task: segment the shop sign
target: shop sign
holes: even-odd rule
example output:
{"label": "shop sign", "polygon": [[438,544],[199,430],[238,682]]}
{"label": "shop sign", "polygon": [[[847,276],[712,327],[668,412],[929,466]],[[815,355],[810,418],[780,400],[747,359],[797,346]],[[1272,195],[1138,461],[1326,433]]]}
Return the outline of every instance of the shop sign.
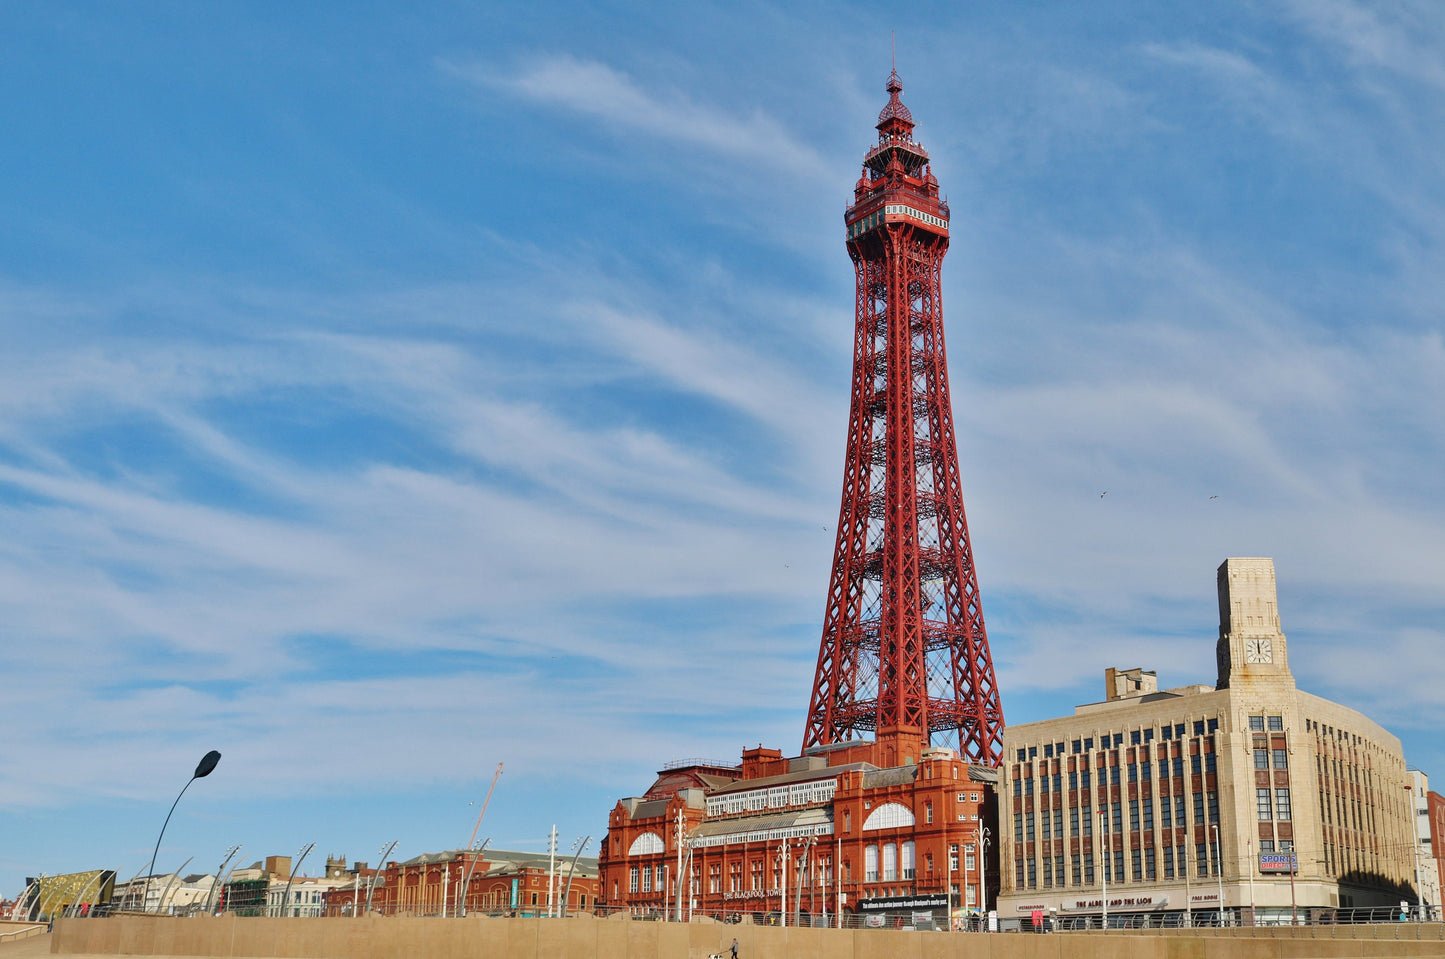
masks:
{"label": "shop sign", "polygon": [[[1167,907],[1169,900],[1168,896],[1124,896],[1116,898],[1110,898],[1107,904],[1108,910],[1153,910]],[[1066,912],[1091,911],[1102,911],[1105,902],[1102,898],[1066,901],[1061,904],[1061,909]]]}
{"label": "shop sign", "polygon": [[1261,872],[1278,872],[1291,873],[1297,871],[1297,860],[1294,853],[1262,853],[1259,857],[1259,867]]}

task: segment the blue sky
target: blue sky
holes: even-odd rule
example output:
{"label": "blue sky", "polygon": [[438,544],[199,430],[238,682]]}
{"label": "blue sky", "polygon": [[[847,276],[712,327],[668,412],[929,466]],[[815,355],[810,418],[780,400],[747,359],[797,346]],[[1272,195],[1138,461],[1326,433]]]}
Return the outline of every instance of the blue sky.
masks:
{"label": "blue sky", "polygon": [[386,840],[403,856],[464,844],[495,764],[506,767],[482,831],[500,848],[540,849],[553,822],[564,838],[600,832],[614,799],[642,791],[663,761],[734,757],[745,744],[798,748],[817,646],[841,477],[854,296],[841,219],[881,105],[893,29],[905,93],[954,214],[943,296],[966,501],[1005,713],[1014,723],[1057,715],[1098,696],[1106,665],[1156,667],[1165,686],[1213,679],[1214,569],[1226,555],[1272,555],[1299,685],[1366,711],[1403,738],[1411,762],[1443,777],[1445,372],[1441,301],[1445,261],[1445,15],[1436,3],[914,4],[881,18],[875,4],[562,6],[534,4],[6,4],[0,20],[0,893],[13,896],[28,873],[143,866],[169,802],[206,749],[225,757],[176,812],[157,866],[213,869],[233,842],[249,860],[303,846],[370,861]]}

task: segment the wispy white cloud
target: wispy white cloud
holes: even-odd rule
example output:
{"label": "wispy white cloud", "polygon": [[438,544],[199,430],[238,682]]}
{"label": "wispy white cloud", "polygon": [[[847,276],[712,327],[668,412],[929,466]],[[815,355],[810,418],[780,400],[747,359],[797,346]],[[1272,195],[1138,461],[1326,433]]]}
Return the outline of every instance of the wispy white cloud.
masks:
{"label": "wispy white cloud", "polygon": [[770,167],[805,176],[821,172],[827,167],[813,149],[797,140],[784,126],[758,108],[741,117],[697,101],[662,83],[641,84],[628,74],[600,62],[563,54],[540,57],[504,71],[493,67],[442,61],[444,70],[495,91],[517,95],[538,103],[562,108],[598,121],[620,133],[637,133],[733,157],[767,161]]}

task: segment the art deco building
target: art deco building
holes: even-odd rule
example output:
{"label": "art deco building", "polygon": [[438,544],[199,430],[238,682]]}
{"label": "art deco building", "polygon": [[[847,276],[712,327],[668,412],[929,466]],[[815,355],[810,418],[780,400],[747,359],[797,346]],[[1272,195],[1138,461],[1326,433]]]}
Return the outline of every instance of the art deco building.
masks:
{"label": "art deco building", "polygon": [[1159,690],[1154,671],[1107,669],[1105,701],[1078,706],[1072,716],[1008,727],[1000,782],[1001,918],[1029,921],[1041,916],[1099,922],[1107,906],[1110,922],[1190,918],[1211,921],[1222,905],[1229,920],[1285,923],[1303,910],[1413,902],[1416,803],[1399,740],[1361,713],[1296,688],[1278,612],[1273,562],[1266,558],[1230,558],[1217,569],[1220,618],[1217,682]]}

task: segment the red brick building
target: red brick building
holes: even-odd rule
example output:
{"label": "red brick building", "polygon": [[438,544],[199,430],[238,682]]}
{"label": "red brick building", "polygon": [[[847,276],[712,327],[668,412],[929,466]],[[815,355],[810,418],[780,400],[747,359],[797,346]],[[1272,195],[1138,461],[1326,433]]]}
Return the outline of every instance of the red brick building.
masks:
{"label": "red brick building", "polygon": [[[390,915],[458,915],[464,886],[466,911],[496,914],[546,915],[551,901],[553,914],[560,914],[565,894],[568,914],[595,909],[598,886],[596,858],[579,857],[576,870],[568,889],[569,856],[558,856],[553,874],[546,853],[487,850],[481,854],[453,850],[419,855],[404,862],[390,862],[376,874],[370,900],[372,912]],[[326,898],[328,915],[353,915],[357,898],[365,911],[368,902],[369,870],[362,869],[363,877],[357,884],[333,890]]]}
{"label": "red brick building", "polygon": [[682,911],[777,922],[787,892],[786,923],[835,924],[840,907],[849,925],[872,916],[871,924],[911,922],[924,911],[941,927],[949,910],[978,906],[980,878],[986,879],[991,904],[997,885],[996,857],[990,844],[987,864],[979,854],[980,830],[996,819],[993,770],[963,763],[951,749],[926,747],[917,730],[891,730],[872,740],[813,747],[800,756],[785,758],[778,749],[746,749],[738,766],[690,761],[665,768],[644,796],[620,800],[610,814],[608,832],[599,859],[602,906],[644,913],[677,915],[677,875],[690,877],[682,885]]}
{"label": "red brick building", "polygon": [[1427,793],[1427,806],[1430,829],[1431,846],[1432,855],[1435,861],[1440,884],[1439,888],[1445,891],[1445,796],[1432,790]]}

